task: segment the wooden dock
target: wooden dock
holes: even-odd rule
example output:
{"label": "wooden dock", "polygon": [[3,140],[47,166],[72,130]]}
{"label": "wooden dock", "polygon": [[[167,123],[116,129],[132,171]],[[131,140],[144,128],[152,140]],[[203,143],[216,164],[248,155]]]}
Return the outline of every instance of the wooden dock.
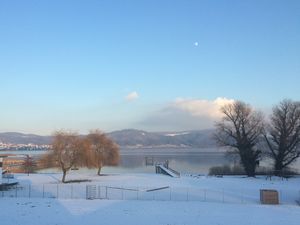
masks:
{"label": "wooden dock", "polygon": [[174,170],[169,167],[167,167],[163,164],[157,164],[155,167],[157,175],[158,174],[162,174],[170,176],[175,178],[179,178],[180,177],[180,173]]}

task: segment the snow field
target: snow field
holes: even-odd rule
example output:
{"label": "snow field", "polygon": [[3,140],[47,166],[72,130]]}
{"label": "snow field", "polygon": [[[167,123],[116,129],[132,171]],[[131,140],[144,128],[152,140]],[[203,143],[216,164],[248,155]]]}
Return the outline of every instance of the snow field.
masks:
{"label": "snow field", "polygon": [[[68,174],[68,179],[87,179],[91,182],[66,184],[60,182],[61,174],[35,174],[28,176],[24,174],[15,175],[20,187],[1,194],[4,198],[0,198],[0,225],[80,225],[84,224],[95,225],[103,224],[108,225],[195,225],[203,224],[218,225],[298,225],[300,218],[300,208],[295,202],[299,197],[300,178],[293,178],[286,180],[275,178],[267,180],[263,177],[254,178],[234,177],[225,177],[221,178],[200,176],[184,176],[180,178],[172,178],[167,176],[151,174],[128,174],[103,176],[79,175],[75,173]],[[275,189],[280,192],[281,205],[260,205],[259,200],[259,189]],[[95,191],[97,199],[93,200],[86,200],[86,185],[96,186]]]}
{"label": "snow field", "polygon": [[272,206],[248,204],[229,204],[201,202],[183,202],[161,201],[129,201],[97,200],[93,201],[83,200],[45,199],[15,199],[9,198],[0,200],[0,209],[1,225],[15,225],[19,224],[24,225],[80,225],[84,224],[95,225],[103,224],[108,225],[199,225],[266,225],[299,225],[300,211],[299,206],[284,205],[276,206]]}

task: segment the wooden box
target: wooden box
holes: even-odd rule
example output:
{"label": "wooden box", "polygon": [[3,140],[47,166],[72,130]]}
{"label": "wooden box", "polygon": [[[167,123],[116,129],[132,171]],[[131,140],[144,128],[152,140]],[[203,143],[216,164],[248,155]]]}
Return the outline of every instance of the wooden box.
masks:
{"label": "wooden box", "polygon": [[273,190],[263,189],[261,190],[260,191],[260,200],[262,204],[270,204],[275,205],[279,204],[279,197],[278,192],[277,190]]}

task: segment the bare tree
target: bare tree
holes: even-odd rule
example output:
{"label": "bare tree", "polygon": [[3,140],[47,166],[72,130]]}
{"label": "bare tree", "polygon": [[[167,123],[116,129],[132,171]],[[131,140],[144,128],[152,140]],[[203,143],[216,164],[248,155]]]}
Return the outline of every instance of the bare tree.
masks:
{"label": "bare tree", "polygon": [[65,178],[68,171],[74,166],[88,166],[89,160],[89,153],[88,155],[89,147],[87,142],[85,139],[81,138],[75,133],[69,132],[59,131],[55,133],[52,144],[52,148],[49,153],[44,156],[40,161],[44,168],[49,168],[53,167],[60,168],[63,173],[62,182],[65,183]]}
{"label": "bare tree", "polygon": [[277,175],[281,174],[282,170],[295,161],[300,155],[300,102],[296,102],[289,100],[284,100],[273,108],[273,112],[270,121],[270,123],[264,136],[270,153],[271,158],[273,158],[274,162],[274,166],[275,174]]}
{"label": "bare tree", "polygon": [[35,160],[31,157],[28,155],[26,155],[23,164],[22,162],[22,167],[23,169],[27,174],[29,177],[29,173],[33,173],[36,169],[37,168],[37,164]]}
{"label": "bare tree", "polygon": [[117,165],[119,161],[119,147],[109,138],[103,133],[102,133],[98,130],[94,130],[96,131],[91,131],[87,138],[89,140],[90,146],[91,151],[94,156],[93,157],[93,167],[94,165],[98,169],[97,174],[100,175],[102,167],[104,166],[108,166]]}
{"label": "bare tree", "polygon": [[238,153],[240,157],[241,163],[245,171],[248,176],[255,176],[256,167],[260,158],[261,152],[258,147],[258,144],[263,131],[263,117],[261,113],[255,111],[247,104],[238,100],[233,103],[222,106],[221,111],[224,115],[221,121],[216,124],[217,131],[216,132],[215,137],[219,144],[223,146],[227,146],[233,149]]}

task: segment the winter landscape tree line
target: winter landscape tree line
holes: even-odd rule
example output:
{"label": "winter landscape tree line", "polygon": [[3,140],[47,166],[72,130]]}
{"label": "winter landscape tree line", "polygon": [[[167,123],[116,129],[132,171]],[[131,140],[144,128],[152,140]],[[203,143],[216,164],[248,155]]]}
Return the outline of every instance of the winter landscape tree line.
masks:
{"label": "winter landscape tree line", "polygon": [[274,161],[274,175],[281,175],[284,170],[300,156],[300,102],[285,99],[277,105],[273,107],[272,113],[268,119],[265,119],[262,113],[252,108],[249,104],[239,101],[223,106],[221,109],[223,116],[222,120],[216,124],[216,129],[215,138],[220,145],[229,147],[239,154],[241,164],[248,176],[255,176],[257,167],[264,151]]}

